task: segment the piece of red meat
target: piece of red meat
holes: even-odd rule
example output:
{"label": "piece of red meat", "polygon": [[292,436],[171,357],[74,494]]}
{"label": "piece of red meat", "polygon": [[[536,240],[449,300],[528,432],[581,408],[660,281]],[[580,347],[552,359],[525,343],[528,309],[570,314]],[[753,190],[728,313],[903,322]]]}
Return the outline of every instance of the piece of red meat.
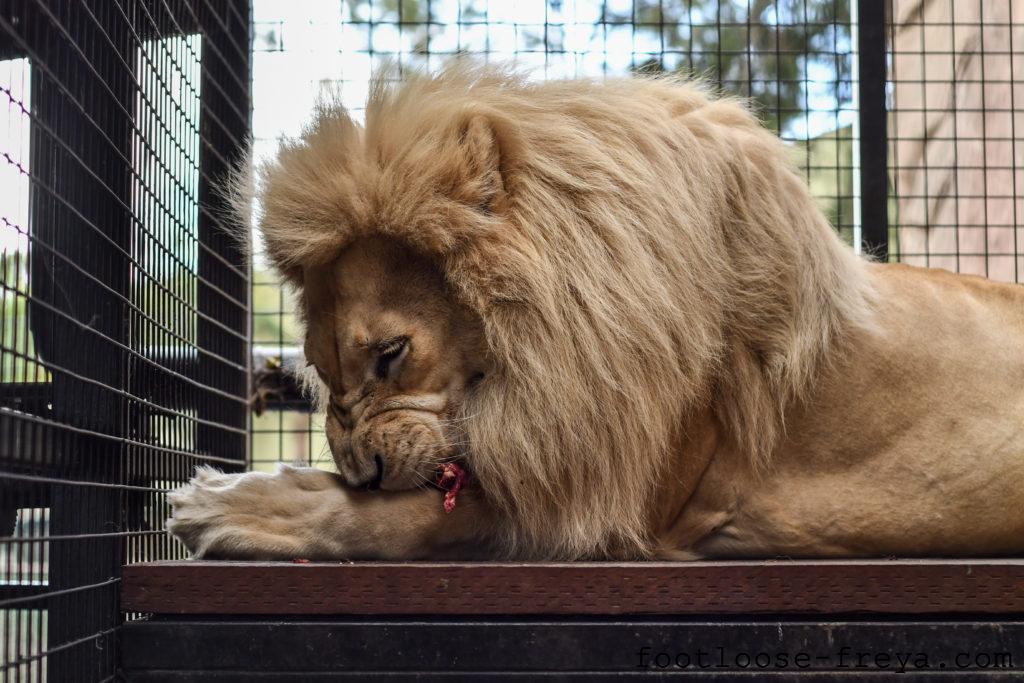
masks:
{"label": "piece of red meat", "polygon": [[466,471],[458,464],[454,462],[449,462],[441,465],[438,469],[437,486],[445,491],[443,506],[446,513],[450,513],[455,508],[457,495],[465,483],[467,476]]}

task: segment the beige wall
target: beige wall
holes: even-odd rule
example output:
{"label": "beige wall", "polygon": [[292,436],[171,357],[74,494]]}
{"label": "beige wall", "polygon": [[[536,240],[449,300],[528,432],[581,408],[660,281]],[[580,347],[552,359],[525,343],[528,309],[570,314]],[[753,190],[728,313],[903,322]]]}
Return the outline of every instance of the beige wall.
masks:
{"label": "beige wall", "polygon": [[1024,280],[1024,232],[1019,227],[1024,221],[1024,115],[1012,111],[1024,106],[1024,0],[892,0],[891,112],[889,121],[890,159],[895,187],[901,260],[1009,280]]}

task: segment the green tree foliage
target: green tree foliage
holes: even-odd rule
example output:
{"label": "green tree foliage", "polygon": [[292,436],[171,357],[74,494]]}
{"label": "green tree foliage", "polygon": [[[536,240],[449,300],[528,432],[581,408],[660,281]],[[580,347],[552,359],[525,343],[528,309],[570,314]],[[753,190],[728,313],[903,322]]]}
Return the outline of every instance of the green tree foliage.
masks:
{"label": "green tree foliage", "polygon": [[[850,0],[637,0],[614,3],[594,1],[599,7],[598,19],[593,23],[593,35],[598,38],[611,27],[630,26],[636,35],[648,38],[647,45],[658,45],[657,53],[641,47],[634,70],[645,72],[674,71],[706,78],[728,92],[754,98],[761,106],[761,115],[768,126],[782,132],[808,108],[808,80],[814,81],[818,96],[827,95],[837,103],[851,100]],[[352,22],[398,22],[413,47],[413,54],[424,55],[430,52],[430,38],[459,27],[439,24],[434,15],[439,4],[456,0],[342,0]],[[561,23],[571,21],[562,13],[568,8],[564,0],[548,0],[550,26],[519,26],[521,46],[529,50],[559,52],[566,49]],[[459,0],[458,22],[484,22],[489,20],[488,4],[480,0]],[[808,77],[811,70],[828,77]]]}
{"label": "green tree foliage", "polygon": [[0,262],[0,331],[2,335],[0,346],[4,350],[0,357],[0,382],[49,382],[49,373],[36,359],[34,340],[28,324],[28,265],[26,253],[17,251],[5,251]]}
{"label": "green tree foliage", "polygon": [[786,131],[791,123],[808,109],[808,72],[816,67],[829,76],[817,83],[837,103],[851,100],[850,58],[841,54],[850,50],[850,9],[848,0],[701,0],[665,2],[657,0],[634,0],[631,13],[608,13],[606,20],[658,26],[667,52],[681,54],[675,65],[666,65],[660,57],[652,57],[636,66],[637,71],[678,71],[707,78],[728,92],[754,98],[760,104],[763,121],[777,131]]}

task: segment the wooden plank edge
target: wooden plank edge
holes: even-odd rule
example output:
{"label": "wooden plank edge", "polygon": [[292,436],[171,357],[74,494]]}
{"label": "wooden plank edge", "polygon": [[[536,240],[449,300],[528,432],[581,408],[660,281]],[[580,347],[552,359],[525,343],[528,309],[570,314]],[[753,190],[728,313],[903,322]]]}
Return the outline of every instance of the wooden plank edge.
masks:
{"label": "wooden plank edge", "polygon": [[607,615],[824,614],[857,613],[893,614],[1024,613],[1024,560],[837,561],[646,563],[334,563],[168,562],[125,566],[122,587],[123,611],[166,614],[331,615],[485,615]]}

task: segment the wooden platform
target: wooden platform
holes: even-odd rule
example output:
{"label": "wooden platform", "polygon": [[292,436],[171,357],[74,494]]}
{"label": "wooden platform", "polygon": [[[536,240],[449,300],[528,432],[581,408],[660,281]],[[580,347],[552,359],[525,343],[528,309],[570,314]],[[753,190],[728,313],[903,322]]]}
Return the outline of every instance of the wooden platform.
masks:
{"label": "wooden platform", "polygon": [[188,561],[130,565],[124,568],[122,606],[127,611],[168,614],[328,615],[372,615],[444,614],[449,615],[526,614],[573,615],[845,614],[850,613],[897,614],[959,613],[1024,614],[1024,560],[881,560],[871,561],[514,564],[510,563],[265,563]]}
{"label": "wooden platform", "polygon": [[373,680],[466,681],[529,679],[586,681],[610,677],[676,674],[708,681],[790,680],[843,681],[849,680],[980,681],[1024,679],[1024,560],[878,561],[520,564],[494,563],[314,563],[174,562],[125,566],[121,609],[150,615],[126,624],[120,633],[122,674],[129,681]]}

